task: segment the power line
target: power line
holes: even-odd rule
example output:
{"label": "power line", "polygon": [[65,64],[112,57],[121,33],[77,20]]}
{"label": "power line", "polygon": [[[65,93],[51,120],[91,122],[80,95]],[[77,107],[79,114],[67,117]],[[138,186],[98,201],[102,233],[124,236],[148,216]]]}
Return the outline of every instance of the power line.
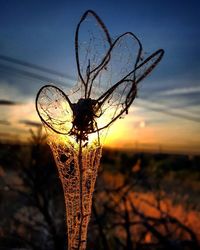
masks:
{"label": "power line", "polygon": [[26,67],[33,69],[34,69],[47,73],[60,77],[68,79],[74,80],[74,78],[72,76],[68,75],[62,73],[48,68],[31,63],[27,62],[14,58],[9,57],[4,55],[0,55],[0,60],[7,61],[7,62],[12,63]]}
{"label": "power line", "polygon": [[155,107],[149,106],[153,103],[147,101],[145,102],[149,102],[147,104],[143,103],[138,104],[137,102],[137,106],[147,109],[157,112],[161,112],[168,115],[175,117],[176,117],[187,120],[195,122],[200,122],[200,117],[193,116],[186,114],[182,114],[178,112],[174,111],[169,111],[169,107],[165,106],[161,107]]}
{"label": "power line", "polygon": [[[5,65],[0,63],[0,68],[7,71],[11,71],[16,74],[24,75],[25,76],[43,81],[47,83],[52,83],[56,82],[58,84],[66,86],[71,87],[69,84],[59,80],[36,73],[21,69],[16,68],[16,67]],[[60,77],[67,79],[72,79],[72,77],[50,69],[30,63],[13,58],[7,56],[1,55],[0,56],[0,60],[2,60],[29,68],[38,70],[42,72],[47,73]],[[162,107],[152,107],[152,102],[148,101],[147,100],[148,104],[142,103],[136,105],[156,112],[160,112],[176,117],[196,122],[200,122],[200,118],[198,117],[191,116],[191,114],[180,114],[182,113],[171,111],[172,107],[167,107],[169,106],[165,105]],[[157,103],[153,103],[158,105],[160,105]]]}
{"label": "power line", "polygon": [[47,77],[40,74],[26,71],[27,70],[18,69],[14,67],[10,66],[6,66],[0,63],[0,68],[1,68],[5,71],[12,71],[12,73],[18,74],[29,77],[35,79],[42,81],[44,81],[46,83],[52,83],[56,82],[58,84],[66,86],[70,86],[69,84],[59,80],[50,78],[51,77]]}

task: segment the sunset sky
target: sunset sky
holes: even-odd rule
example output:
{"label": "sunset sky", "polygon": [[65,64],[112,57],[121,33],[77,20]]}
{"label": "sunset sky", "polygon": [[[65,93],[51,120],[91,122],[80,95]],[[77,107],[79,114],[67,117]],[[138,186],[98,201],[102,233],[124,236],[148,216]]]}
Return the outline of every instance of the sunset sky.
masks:
{"label": "sunset sky", "polygon": [[[76,26],[82,14],[88,9],[92,9],[99,15],[106,25],[110,33],[114,37],[126,31],[130,31],[137,35],[142,42],[144,50],[149,54],[160,48],[165,50],[164,58],[152,74],[139,85],[138,97],[132,105],[128,116],[117,122],[110,130],[107,139],[107,145],[113,147],[141,149],[200,153],[200,41],[199,16],[200,3],[196,0],[188,1],[181,0],[167,1],[125,1],[96,1],[86,0],[82,1],[20,0],[1,0],[0,7],[0,140],[23,140],[29,136],[29,128],[35,129],[40,121],[36,113],[34,103],[36,94],[42,85],[52,82],[67,91],[77,82],[77,73],[74,50],[74,37]],[[52,70],[51,74],[45,68]]]}

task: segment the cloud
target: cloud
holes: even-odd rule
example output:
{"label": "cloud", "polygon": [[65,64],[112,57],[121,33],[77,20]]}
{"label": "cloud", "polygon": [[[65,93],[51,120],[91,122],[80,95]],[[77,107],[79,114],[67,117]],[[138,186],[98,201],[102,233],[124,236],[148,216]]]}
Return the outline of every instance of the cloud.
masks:
{"label": "cloud", "polygon": [[14,101],[6,100],[4,100],[0,99],[0,105],[18,105],[19,103]]}
{"label": "cloud", "polygon": [[11,125],[11,123],[9,121],[5,120],[0,120],[0,125]]}
{"label": "cloud", "polygon": [[200,86],[192,86],[192,87],[176,88],[169,90],[164,91],[161,93],[160,94],[165,96],[168,95],[183,95],[187,94],[200,93]]}
{"label": "cloud", "polygon": [[43,125],[39,122],[37,122],[29,120],[20,120],[19,123],[29,126],[36,127],[38,128],[42,126]]}
{"label": "cloud", "polygon": [[12,83],[11,81],[3,79],[2,78],[1,73],[0,75],[0,89],[1,87],[0,96],[0,100],[12,100],[14,102],[18,102],[22,100],[22,95],[21,91],[18,87],[13,84]]}

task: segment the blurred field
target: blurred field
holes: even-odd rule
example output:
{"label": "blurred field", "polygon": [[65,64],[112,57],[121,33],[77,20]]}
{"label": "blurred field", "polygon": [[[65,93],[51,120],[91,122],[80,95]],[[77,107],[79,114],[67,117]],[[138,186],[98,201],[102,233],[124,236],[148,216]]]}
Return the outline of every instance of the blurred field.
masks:
{"label": "blurred field", "polygon": [[[88,249],[195,249],[199,249],[200,235],[200,205],[199,201],[200,195],[200,156],[144,153],[104,149],[94,196],[93,211],[88,234]],[[42,134],[38,130],[38,134],[33,134],[28,145],[0,143],[0,249],[36,249],[41,250],[66,249],[65,220],[64,203],[62,189],[53,158]]]}

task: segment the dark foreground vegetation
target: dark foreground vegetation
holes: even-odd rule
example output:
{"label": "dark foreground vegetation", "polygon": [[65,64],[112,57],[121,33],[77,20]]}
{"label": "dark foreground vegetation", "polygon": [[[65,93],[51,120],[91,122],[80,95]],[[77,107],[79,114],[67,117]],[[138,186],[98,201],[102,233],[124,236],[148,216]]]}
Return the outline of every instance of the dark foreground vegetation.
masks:
{"label": "dark foreground vegetation", "polygon": [[[103,250],[121,249],[134,250],[160,249],[181,250],[199,249],[200,235],[200,206],[199,202],[200,194],[200,156],[195,156],[160,154],[148,154],[108,150],[104,149],[94,196],[93,211],[88,233],[88,249]],[[29,145],[16,145],[0,144],[0,249],[53,250],[59,250],[66,249],[65,219],[64,202],[61,184],[58,177],[56,167],[49,148],[45,143],[45,139],[39,130],[37,134],[33,134]]]}

